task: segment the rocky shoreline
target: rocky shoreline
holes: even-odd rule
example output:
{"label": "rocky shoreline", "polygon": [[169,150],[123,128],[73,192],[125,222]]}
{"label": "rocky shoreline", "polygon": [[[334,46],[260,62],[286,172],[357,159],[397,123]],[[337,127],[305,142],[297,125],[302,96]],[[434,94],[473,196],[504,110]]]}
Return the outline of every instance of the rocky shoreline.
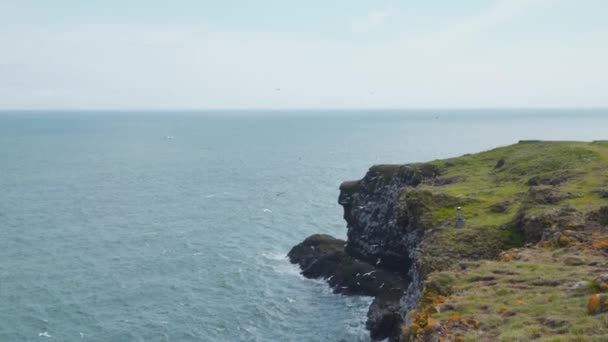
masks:
{"label": "rocky shoreline", "polygon": [[397,329],[401,321],[401,311],[400,300],[406,288],[407,283],[402,274],[386,270],[357,259],[346,253],[344,249],[345,241],[337,239],[327,235],[312,235],[296,246],[289,252],[288,256],[291,262],[299,264],[305,277],[312,278],[324,278],[335,292],[346,295],[360,295],[376,297],[369,309],[366,327],[370,332],[370,336],[374,339],[383,339],[398,333]]}
{"label": "rocky shoreline", "polygon": [[[291,262],[300,265],[304,277],[325,279],[337,294],[371,296],[375,298],[367,314],[367,327],[373,340],[406,341],[460,341],[470,330],[481,331],[477,320],[471,318],[456,325],[441,321],[437,308],[453,295],[440,272],[461,269],[449,279],[456,279],[471,269],[462,262],[505,258],[505,252],[517,248],[532,248],[528,255],[541,255],[534,250],[535,246],[566,247],[581,245],[594,246],[592,236],[603,237],[604,227],[608,222],[608,202],[606,198],[606,180],[596,178],[608,170],[608,145],[602,142],[586,143],[554,143],[531,141],[480,153],[446,160],[404,165],[374,165],[361,180],[344,182],[340,187],[339,204],[343,206],[348,231],[346,242],[327,235],[312,235],[293,248],[288,255]],[[457,228],[455,224],[456,207],[462,207],[467,218],[466,228]],[[461,313],[455,305],[444,307],[456,316]],[[587,240],[574,240],[573,236],[589,236]],[[456,332],[449,332],[451,326]]]}
{"label": "rocky shoreline", "polygon": [[421,167],[384,165],[379,165],[371,168],[362,180],[345,182],[340,187],[339,202],[343,207],[348,230],[348,242],[325,235],[313,235],[294,247],[288,254],[291,262],[299,264],[303,275],[310,278],[324,278],[335,292],[350,295],[363,295],[375,297],[368,312],[366,325],[373,340],[380,340],[398,336],[403,314],[414,306],[420,293],[419,277],[412,259],[421,233],[416,228],[417,224],[415,216],[402,216],[395,206],[397,205],[396,196],[403,187],[414,187],[426,180],[436,176],[437,169],[423,165]]}

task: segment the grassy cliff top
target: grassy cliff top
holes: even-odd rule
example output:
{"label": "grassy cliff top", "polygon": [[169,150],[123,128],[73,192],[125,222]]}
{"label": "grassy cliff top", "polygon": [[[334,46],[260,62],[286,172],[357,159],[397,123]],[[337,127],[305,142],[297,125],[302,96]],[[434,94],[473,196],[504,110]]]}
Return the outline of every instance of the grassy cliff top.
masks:
{"label": "grassy cliff top", "polygon": [[[421,164],[427,168],[431,166],[436,169],[439,176],[416,187],[404,189],[399,197],[403,211],[410,212],[415,211],[423,227],[433,236],[422,243],[419,261],[423,273],[445,268],[459,258],[491,258],[503,250],[530,242],[537,242],[562,229],[584,229],[594,225],[608,223],[608,212],[602,212],[601,208],[608,205],[608,142],[559,142],[523,141],[516,144],[479,153]],[[456,206],[461,206],[466,220],[465,228],[456,228]]]}
{"label": "grassy cliff top", "polygon": [[[595,209],[606,201],[599,201],[608,189],[608,142],[547,142],[523,141],[517,144],[471,155],[430,162],[442,170],[442,174],[438,181],[447,183],[440,190],[445,193],[456,196],[475,198],[475,202],[463,206],[469,226],[493,225],[508,222],[520,206],[530,186],[558,186],[563,199],[560,204],[567,204],[584,211]],[[553,199],[549,198],[545,201],[531,199],[527,204],[529,210],[541,210],[554,205],[559,201],[558,193]],[[449,212],[440,212],[438,219],[443,215],[448,216]]]}
{"label": "grassy cliff top", "polygon": [[[397,198],[400,210],[416,217],[425,233],[418,250],[417,261],[420,272],[426,277],[425,288],[416,310],[410,313],[403,327],[403,341],[441,340],[446,341],[608,341],[608,190],[608,142],[555,142],[525,141],[513,145],[475,154],[421,164],[426,168],[434,167],[438,176],[415,187],[403,189]],[[456,228],[456,206],[461,206],[466,219],[465,228]]]}

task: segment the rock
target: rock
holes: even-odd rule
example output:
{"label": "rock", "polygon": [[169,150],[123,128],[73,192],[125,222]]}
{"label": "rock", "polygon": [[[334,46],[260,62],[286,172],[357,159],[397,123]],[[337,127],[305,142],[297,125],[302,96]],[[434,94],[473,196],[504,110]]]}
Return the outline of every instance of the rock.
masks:
{"label": "rock", "polygon": [[597,276],[592,282],[595,288],[600,291],[603,292],[608,292],[608,274],[602,274],[598,276]]}
{"label": "rock", "polygon": [[498,160],[494,168],[497,169],[502,168],[504,166],[505,162],[505,160],[501,158],[501,159]]}
{"label": "rock", "polygon": [[549,185],[553,186],[561,184],[568,181],[578,175],[576,173],[559,171],[548,175],[538,176],[533,177],[528,180],[526,184],[530,186]]}
{"label": "rock", "polygon": [[586,288],[588,287],[590,283],[587,281],[580,281],[574,284],[574,285],[569,288],[572,290],[576,290]]}
{"label": "rock", "polygon": [[489,208],[490,212],[495,213],[502,213],[506,212],[509,208],[511,204],[509,201],[502,201],[504,202],[495,203],[489,206]]}
{"label": "rock", "polygon": [[602,206],[598,211],[598,223],[602,225],[607,225],[608,223],[608,206]]}
{"label": "rock", "polygon": [[359,295],[393,297],[399,298],[405,289],[404,279],[399,274],[381,269],[352,257],[344,251],[344,241],[327,235],[316,234],[307,238],[301,243],[293,247],[288,256],[291,262],[299,264],[305,277],[310,278],[325,278],[336,293],[341,293],[349,295]]}
{"label": "rock", "polygon": [[519,249],[515,248],[504,251],[499,254],[499,259],[504,262],[509,262],[515,260],[520,260],[521,256],[519,252]]}
{"label": "rock", "polygon": [[608,189],[606,188],[599,188],[601,189],[597,189],[593,190],[593,193],[597,194],[600,198],[604,198],[604,199],[608,198]]}
{"label": "rock", "polygon": [[579,257],[571,256],[564,259],[564,264],[570,266],[579,266],[585,264],[585,261]]}
{"label": "rock", "polygon": [[567,247],[582,243],[586,240],[586,236],[583,233],[570,230],[563,230],[565,231],[558,232],[553,235],[550,240],[553,245],[560,247]]}
{"label": "rock", "polygon": [[401,273],[386,270],[357,259],[345,252],[343,240],[337,239],[328,235],[316,234],[307,238],[301,243],[293,247],[288,256],[291,262],[299,264],[303,275],[309,278],[324,278],[336,293],[341,293],[347,295],[358,295],[375,296],[374,300],[368,311],[366,326],[370,331],[370,336],[374,339],[382,340],[392,336],[396,336],[399,332],[399,327],[402,320],[400,313],[400,301],[403,294],[406,290],[406,282]]}
{"label": "rock", "polygon": [[566,228],[571,230],[580,227],[584,227],[585,220],[582,214],[573,208],[567,206],[558,208],[554,208],[530,214],[524,209],[520,210],[515,220],[515,224],[524,234],[527,241],[534,242],[538,242],[542,240],[549,241],[554,234]]}
{"label": "rock", "polygon": [[368,311],[367,316],[366,328],[370,331],[371,338],[375,340],[382,340],[391,336],[395,336],[399,333],[399,329],[402,318],[400,314],[400,304],[399,299],[389,299],[380,297],[376,297],[372,303]]}
{"label": "rock", "polygon": [[608,294],[593,294],[589,300],[588,305],[588,313],[593,315],[605,312],[608,312]]}
{"label": "rock", "polygon": [[411,234],[404,234],[399,226],[408,224],[410,218],[404,216],[398,217],[398,212],[395,207],[398,193],[403,187],[419,185],[423,180],[436,178],[440,173],[433,167],[420,165],[416,166],[402,165],[378,165],[371,167],[364,178],[355,182],[345,182],[340,187],[339,203],[344,207],[344,218],[347,223],[348,246],[347,251],[350,255],[370,263],[375,263],[380,260],[379,266],[403,273],[408,273],[413,262],[410,246],[415,246],[417,238]]}
{"label": "rock", "polygon": [[566,192],[562,192],[555,186],[540,185],[538,186],[533,186],[528,190],[527,195],[526,202],[533,204],[539,204],[544,205],[555,204],[563,200],[576,197],[572,193]]}
{"label": "rock", "polygon": [[542,317],[544,318],[539,318],[538,317],[537,322],[543,325],[554,329],[556,328],[560,328],[565,326],[569,323],[567,322],[562,320],[558,320]]}
{"label": "rock", "polygon": [[608,284],[608,274],[602,274],[595,278],[596,281],[604,282],[607,282]]}

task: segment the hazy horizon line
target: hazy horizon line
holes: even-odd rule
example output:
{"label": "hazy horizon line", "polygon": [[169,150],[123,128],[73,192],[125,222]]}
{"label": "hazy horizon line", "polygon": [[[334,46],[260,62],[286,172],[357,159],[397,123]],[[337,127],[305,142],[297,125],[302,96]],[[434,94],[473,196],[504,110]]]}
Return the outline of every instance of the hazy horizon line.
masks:
{"label": "hazy horizon line", "polygon": [[387,107],[351,108],[347,107],[337,108],[299,108],[295,107],[291,108],[47,108],[43,109],[37,108],[0,108],[0,112],[80,112],[84,111],[91,112],[166,112],[170,111],[183,112],[285,112],[308,112],[331,111],[339,112],[344,111],[439,111],[446,110],[465,111],[469,110],[473,111],[492,110],[498,111],[502,110],[523,111],[527,111],[536,110],[540,111],[551,110],[608,110],[608,106],[570,107],[554,107],[548,106],[544,107],[489,107],[482,106],[478,107]]}

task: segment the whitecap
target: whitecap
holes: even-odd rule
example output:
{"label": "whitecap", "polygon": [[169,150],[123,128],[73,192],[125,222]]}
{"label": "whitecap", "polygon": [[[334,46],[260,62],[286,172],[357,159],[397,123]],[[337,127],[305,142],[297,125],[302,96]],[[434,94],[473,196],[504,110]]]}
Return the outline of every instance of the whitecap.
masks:
{"label": "whitecap", "polygon": [[46,331],[45,332],[39,333],[38,336],[41,337],[45,337],[49,338],[53,336],[51,335]]}
{"label": "whitecap", "polygon": [[262,255],[265,258],[270,260],[279,261],[283,261],[287,260],[287,257],[286,253],[282,252],[263,252]]}
{"label": "whitecap", "polygon": [[265,209],[264,207],[263,212],[272,213],[272,211],[270,209],[266,208]]}
{"label": "whitecap", "polygon": [[283,264],[279,265],[273,267],[273,270],[278,273],[296,276],[302,278],[304,278],[301,274],[299,266],[288,263]]}

